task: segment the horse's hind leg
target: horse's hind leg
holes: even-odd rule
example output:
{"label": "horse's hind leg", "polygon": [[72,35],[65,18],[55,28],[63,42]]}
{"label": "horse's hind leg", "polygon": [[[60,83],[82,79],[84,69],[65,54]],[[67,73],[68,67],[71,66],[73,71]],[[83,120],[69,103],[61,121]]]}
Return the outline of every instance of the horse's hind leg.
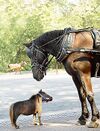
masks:
{"label": "horse's hind leg", "polygon": [[9,113],[12,126],[16,128],[17,129],[20,127],[16,125],[16,121],[19,115],[15,113],[17,112],[15,111],[14,110],[14,105],[13,103],[10,107],[10,112]]}
{"label": "horse's hind leg", "polygon": [[19,129],[19,127],[16,123],[18,116],[17,116],[13,118],[13,126],[17,129]]}
{"label": "horse's hind leg", "polygon": [[[89,127],[91,127],[95,128],[99,126],[99,123],[97,121],[100,117],[99,112],[96,106],[93,93],[91,82],[89,79],[89,77],[85,75],[83,75],[82,78],[84,83],[83,83],[86,89],[87,97],[87,98],[89,102],[91,107],[92,115],[91,121],[89,125]],[[90,86],[89,87],[89,85],[90,85]]]}
{"label": "horse's hind leg", "polygon": [[90,124],[87,126],[91,128],[96,128],[100,126],[100,122],[98,120],[100,117],[100,115],[95,103],[94,98],[94,96],[92,96],[88,95],[87,98],[90,104],[92,112],[92,116]]}
{"label": "horse's hind leg", "polygon": [[78,122],[82,125],[85,125],[88,117],[89,117],[89,112],[87,107],[86,98],[86,94],[82,87],[82,85],[77,76],[78,75],[73,75],[73,77],[72,77],[75,84],[77,88],[80,100],[82,109],[82,113],[80,117],[79,118]]}
{"label": "horse's hind leg", "polygon": [[89,125],[89,127],[90,127],[94,128],[99,126],[99,123],[96,121],[98,120],[100,116],[99,117],[99,112],[96,106],[94,99],[93,91],[91,83],[91,77],[89,69],[88,71],[86,67],[86,72],[83,72],[79,71],[80,77],[81,83],[82,81],[82,86],[85,92],[86,92],[87,98],[90,104],[92,112],[92,116],[91,121]]}
{"label": "horse's hind leg", "polygon": [[16,128],[17,129],[19,129],[19,127],[16,123],[17,119],[19,115],[18,114],[14,114],[12,121],[12,126]]}

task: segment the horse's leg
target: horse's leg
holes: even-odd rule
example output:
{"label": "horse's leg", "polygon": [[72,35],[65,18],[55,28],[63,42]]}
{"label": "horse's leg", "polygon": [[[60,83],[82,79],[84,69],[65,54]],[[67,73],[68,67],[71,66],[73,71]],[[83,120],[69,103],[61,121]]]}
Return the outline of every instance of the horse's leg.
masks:
{"label": "horse's leg", "polygon": [[34,125],[37,125],[36,120],[36,114],[33,114],[33,118],[34,120],[33,121]]}
{"label": "horse's leg", "polygon": [[92,116],[91,121],[89,127],[98,127],[99,125],[100,124],[96,122],[98,118],[99,119],[100,118],[98,109],[97,109],[94,98],[92,87],[91,83],[90,78],[88,75],[84,74],[83,74],[81,79],[83,80],[83,85],[84,83],[83,87],[84,86],[87,94],[87,98],[90,104],[92,112]]}
{"label": "horse's leg", "polygon": [[82,113],[80,117],[79,118],[78,122],[82,125],[85,125],[87,120],[88,117],[89,119],[89,112],[87,107],[86,98],[86,94],[82,87],[82,85],[77,76],[78,75],[75,76],[74,74],[73,77],[72,77],[75,84],[77,88],[80,100],[82,109]]}
{"label": "horse's leg", "polygon": [[16,123],[17,119],[19,115],[17,113],[15,114],[14,115],[12,126],[13,126],[17,129],[19,129],[19,127]]}
{"label": "horse's leg", "polygon": [[[92,112],[92,116],[91,121],[89,125],[89,127],[98,127],[99,125],[100,124],[96,121],[98,120],[100,116],[99,117],[99,112],[96,106],[94,99],[93,91],[91,81],[90,64],[87,62],[81,63],[83,62],[79,62],[80,64],[78,68],[78,73],[79,71],[80,78],[82,85],[83,88],[86,93],[88,101],[89,101],[91,108]],[[82,66],[83,63],[84,66]]]}

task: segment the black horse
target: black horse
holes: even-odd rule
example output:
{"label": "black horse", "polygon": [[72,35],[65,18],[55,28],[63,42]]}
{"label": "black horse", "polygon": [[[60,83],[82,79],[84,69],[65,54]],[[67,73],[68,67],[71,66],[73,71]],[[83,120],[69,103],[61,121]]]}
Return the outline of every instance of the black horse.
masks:
{"label": "black horse", "polygon": [[67,28],[63,30],[56,30],[44,33],[44,34],[39,37],[28,44],[26,44],[27,50],[27,54],[31,60],[31,61],[33,76],[36,80],[40,81],[44,77],[47,67],[51,60],[48,60],[49,55],[53,55],[59,62],[63,63],[64,66],[67,73],[71,75],[74,82],[78,91],[82,109],[82,113],[78,120],[78,121],[81,125],[85,125],[87,120],[89,117],[89,112],[87,106],[86,99],[86,97],[89,102],[91,107],[92,115],[91,121],[88,127],[97,127],[100,125],[98,121],[100,117],[99,112],[97,108],[94,100],[94,96],[91,81],[91,77],[94,77],[99,75],[100,71],[99,67],[100,61],[100,59],[96,59],[99,57],[100,53],[98,50],[92,50],[94,49],[98,49],[99,45],[100,44],[96,44],[97,39],[96,38],[96,34],[94,30],[92,29],[77,30],[69,28]]}

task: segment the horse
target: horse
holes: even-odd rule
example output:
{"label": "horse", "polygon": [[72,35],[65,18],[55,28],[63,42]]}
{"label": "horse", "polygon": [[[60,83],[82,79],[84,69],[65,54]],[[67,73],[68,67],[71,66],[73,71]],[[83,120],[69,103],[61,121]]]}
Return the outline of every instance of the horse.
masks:
{"label": "horse", "polygon": [[9,115],[10,113],[10,118],[12,126],[14,126],[17,130],[19,127],[16,123],[17,119],[21,114],[24,115],[33,115],[34,119],[34,125],[38,125],[37,124],[35,120],[36,118],[36,114],[38,114],[39,125],[42,125],[41,119],[42,107],[42,102],[47,102],[52,101],[53,98],[49,95],[43,91],[41,89],[37,94],[30,96],[32,97],[27,100],[21,101],[15,103],[10,106],[10,111]]}
{"label": "horse", "polygon": [[90,115],[90,113],[87,106],[87,102],[86,99],[87,99],[90,105],[92,114],[91,120],[89,124],[88,123],[88,127],[95,128],[99,127],[100,123],[99,122],[100,115],[94,99],[94,95],[91,81],[91,77],[95,77],[100,76],[100,72],[99,65],[100,61],[99,57],[100,53],[99,49],[100,45],[96,36],[99,32],[92,28],[86,29],[78,29],[78,30],[70,28],[64,28],[66,29],[58,30],[54,30],[47,32],[43,34],[37,38],[26,44],[25,45],[27,54],[31,61],[33,77],[38,81],[42,80],[46,74],[46,71],[49,64],[52,58],[49,61],[48,57],[51,55],[56,58],[58,62],[62,63],[67,73],[72,76],[72,79],[76,86],[81,104],[81,115],[78,120],[78,123],[82,125],[86,125],[86,123]]}

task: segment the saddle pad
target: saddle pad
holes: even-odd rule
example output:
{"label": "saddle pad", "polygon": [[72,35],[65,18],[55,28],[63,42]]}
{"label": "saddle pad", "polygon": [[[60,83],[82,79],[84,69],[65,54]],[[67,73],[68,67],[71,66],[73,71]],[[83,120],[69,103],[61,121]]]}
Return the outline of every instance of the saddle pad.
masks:
{"label": "saddle pad", "polygon": [[68,33],[70,34],[66,34],[65,37],[64,37],[62,42],[63,48],[67,49],[72,47],[73,41],[74,43],[75,33]]}

